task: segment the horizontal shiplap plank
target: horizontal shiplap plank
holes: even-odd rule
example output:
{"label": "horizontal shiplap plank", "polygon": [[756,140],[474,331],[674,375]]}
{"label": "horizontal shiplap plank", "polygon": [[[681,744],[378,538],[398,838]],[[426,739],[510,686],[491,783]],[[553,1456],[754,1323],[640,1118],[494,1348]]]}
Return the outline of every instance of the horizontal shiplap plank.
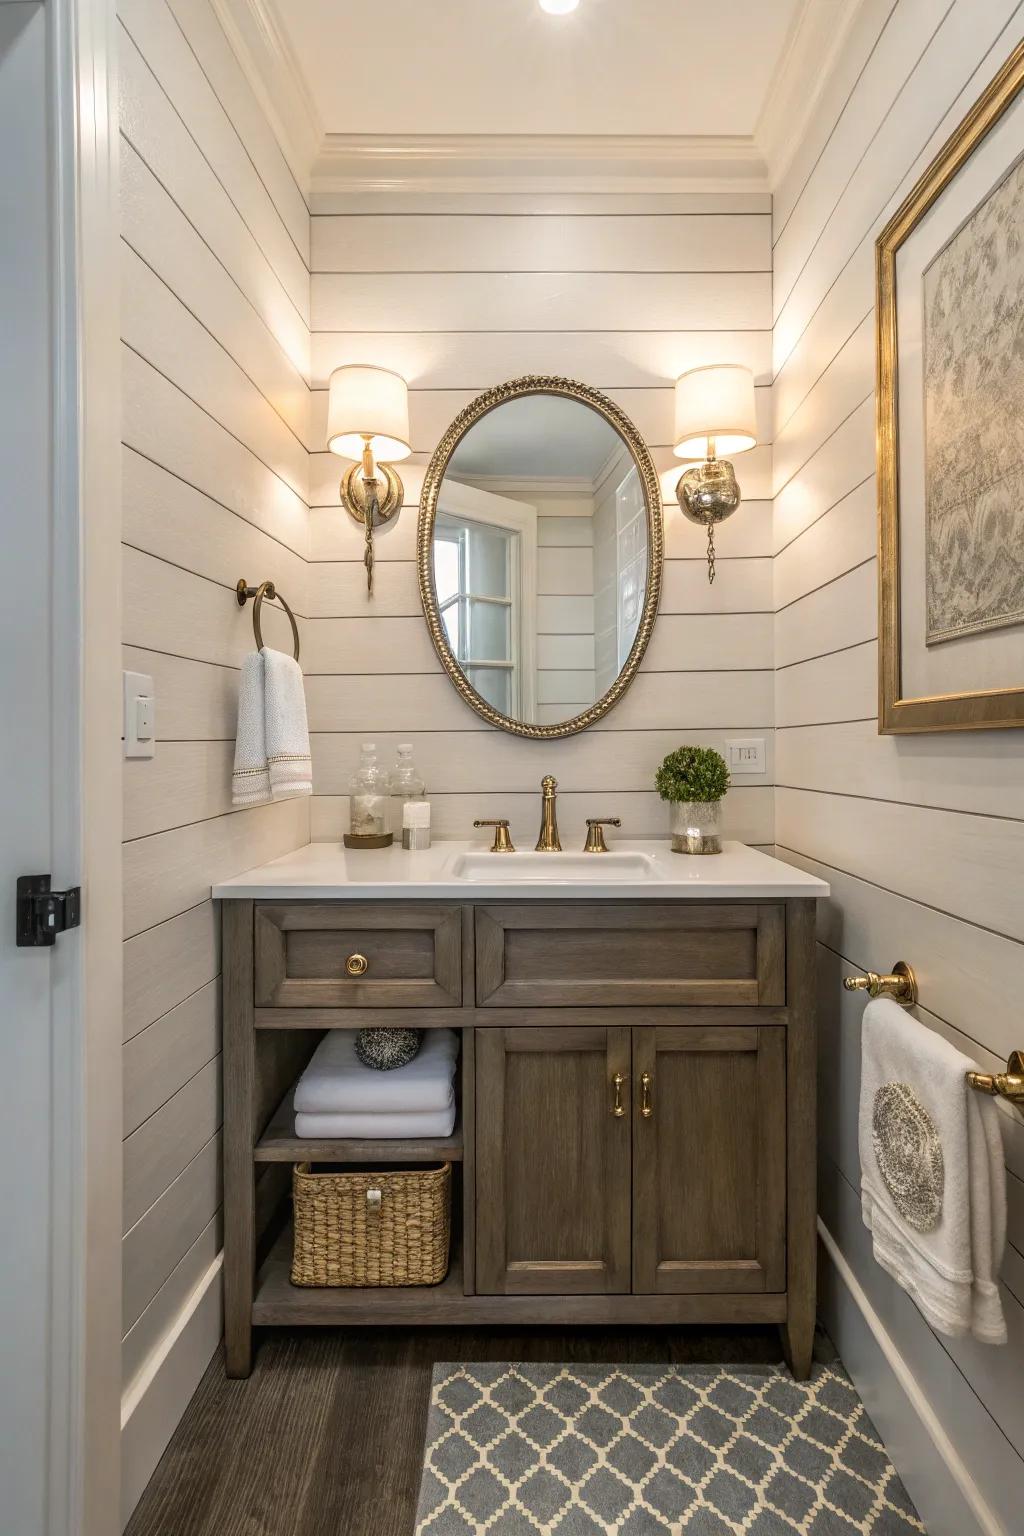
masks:
{"label": "horizontal shiplap plank", "polygon": [[749,367],[760,385],[771,383],[771,335],[766,318],[757,329],[680,329],[678,316],[656,332],[641,330],[635,316],[622,330],[598,319],[593,330],[561,331],[555,321],[550,329],[491,329],[434,331],[417,315],[408,330],[393,330],[388,316],[383,330],[367,329],[357,318],[351,330],[315,331],[310,338],[313,380],[318,389],[326,388],[331,370],[342,362],[367,359],[400,373],[414,389],[457,390],[478,393],[505,379],[531,374],[550,374],[580,379],[601,390],[664,387],[686,370],[703,365],[709,356]]}
{"label": "horizontal shiplap plank", "polygon": [[124,1086],[124,1133],[127,1138],[217,1055],[220,1049],[220,986],[218,980],[213,980],[127,1042],[123,1054]]}
{"label": "horizontal shiplap plank", "polygon": [[282,151],[270,122],[258,102],[209,0],[168,0],[168,4],[229,120],[243,145],[301,256],[308,267],[310,250],[310,217],[307,203]]}
{"label": "horizontal shiplap plank", "polygon": [[660,614],[683,613],[766,612],[772,609],[772,561],[763,559],[732,559],[719,566],[714,583],[709,582],[706,561],[702,558],[665,561]]}
{"label": "horizontal shiplap plank", "polygon": [[121,244],[122,337],[127,344],[243,445],[297,495],[308,503],[308,460],[306,446],[224,348],[193,316],[173,291],[123,240]]}
{"label": "horizontal shiplap plank", "polygon": [[537,598],[544,596],[559,596],[592,595],[594,591],[594,549],[576,549],[550,548],[537,560]]}
{"label": "horizontal shiplap plank", "polygon": [[1024,940],[1024,885],[1019,876],[1024,864],[1024,826],[1017,821],[780,787],[776,791],[777,842],[956,917],[1018,941]]}
{"label": "horizontal shiplap plank", "polygon": [[222,1247],[222,1218],[219,1210],[183,1255],[123,1339],[121,1354],[122,1380],[126,1387],[134,1380],[174,1325],[190,1297],[217,1259]]}
{"label": "horizontal shiplap plank", "polygon": [[219,342],[301,440],[306,441],[309,428],[309,390],[304,377],[305,362],[290,357],[253,304],[129,143],[123,140],[120,176],[122,235],[128,246],[177,294],[181,302]]}
{"label": "horizontal shiplap plank", "polygon": [[308,502],[230,432],[130,348],[122,347],[123,414],[122,439],[144,457],[165,468],[192,486],[305,557],[308,537]]}
{"label": "horizontal shiplap plank", "polygon": [[866,240],[857,250],[838,274],[799,338],[795,340],[784,361],[779,362],[773,390],[773,418],[783,431],[815,387],[830,362],[839,355],[866,318],[873,325],[874,286],[873,241]]}
{"label": "horizontal shiplap plank", "polygon": [[775,695],[776,723],[780,728],[826,722],[867,719],[875,717],[877,697],[877,644],[874,640],[780,669],[775,673]]}
{"label": "horizontal shiplap plank", "polygon": [[128,1040],[213,980],[220,972],[220,915],[209,898],[195,907],[127,941],[123,948],[124,982],[124,1039]]}
{"label": "horizontal shiplap plank", "polygon": [[480,216],[438,215],[318,217],[312,222],[312,273],[542,271],[583,272],[622,272],[765,271],[771,268],[770,218],[764,215],[730,216],[699,215],[599,216],[580,217],[540,214]]}
{"label": "horizontal shiplap plank", "polygon": [[157,741],[233,739],[235,734],[239,673],[237,667],[185,659],[133,646],[123,646],[123,668],[152,676],[157,704]]}
{"label": "horizontal shiplap plank", "polygon": [[836,356],[827,363],[814,386],[788,419],[777,418],[772,430],[774,483],[777,491],[782,489],[823,444],[874,391],[875,340],[873,318],[869,314],[861,322]]}
{"label": "horizontal shiplap plank", "polygon": [[762,329],[770,323],[771,273],[570,273],[565,272],[525,273],[314,274],[310,280],[313,331],[510,330],[700,330]]}
{"label": "horizontal shiplap plank", "polygon": [[593,667],[587,669],[542,669],[537,672],[537,702],[539,706],[559,706],[561,712],[557,718],[562,719],[579,713],[595,700],[594,671]]}
{"label": "horizontal shiplap plank", "polygon": [[124,764],[124,839],[130,840],[231,813],[231,777],[234,755],[234,743],[230,741],[165,742],[159,744],[153,759],[127,759]]}
{"label": "horizontal shiplap plank", "polygon": [[[648,791],[653,788],[655,771],[666,754],[685,742],[717,746],[727,732],[707,727],[711,709],[693,708],[690,725],[617,731],[588,731],[563,739],[531,741],[489,731],[466,738],[439,731],[410,728],[405,737],[378,734],[375,740],[382,760],[391,761],[399,739],[413,743],[416,762],[429,794],[472,794],[485,786],[488,793],[538,792],[541,779],[547,771],[557,776],[560,791],[622,790]],[[349,777],[358,763],[360,735],[335,733],[312,738],[316,794],[339,795],[347,793]],[[710,697],[714,685],[723,686],[721,677],[712,680],[706,694]],[[770,766],[763,782],[771,783]]]}
{"label": "horizontal shiplap plank", "polygon": [[305,614],[307,607],[307,562],[286,545],[129,447],[122,447],[123,537],[125,543],[232,589],[243,573],[253,585],[271,574],[297,614]]}
{"label": "horizontal shiplap plank", "polygon": [[126,1233],[159,1198],[216,1132],[221,1125],[221,1059],[219,1055],[201,1069],[126,1139],[123,1148],[123,1229]]}
{"label": "horizontal shiplap plank", "polygon": [[833,505],[824,510],[775,556],[773,569],[775,605],[781,609],[875,556],[877,545],[876,483],[873,475]]}
{"label": "horizontal shiplap plank", "polygon": [[593,634],[563,635],[549,635],[539,634],[537,638],[536,651],[538,669],[554,669],[562,667],[593,670],[595,665],[595,643]]}
{"label": "horizontal shiplap plank", "polygon": [[308,838],[308,799],[285,801],[240,811],[224,817],[137,840],[124,846],[124,916],[126,938],[138,934],[208,899],[213,882],[271,860],[304,845]]}
{"label": "horizontal shiplap plank", "polygon": [[[618,838],[668,838],[669,807],[654,792],[601,789],[576,792],[559,788],[558,817],[563,847],[583,846],[588,816],[619,816],[623,826],[607,830],[610,848]],[[436,839],[481,839],[483,834],[472,826],[474,819],[509,818],[513,839],[520,848],[533,847],[539,821],[539,786],[531,793],[486,792],[442,793],[431,796],[432,836]],[[724,804],[723,835],[753,845],[770,843],[773,835],[773,806],[770,786],[731,789]],[[349,826],[348,796],[315,795],[312,805],[311,835],[314,841],[338,841]],[[686,740],[708,742],[709,734],[689,732]]]}
{"label": "horizontal shiplap plank", "polygon": [[132,1327],[177,1264],[207,1226],[221,1204],[222,1193],[220,1136],[218,1133],[199,1153],[125,1237],[122,1244],[123,1266],[122,1318],[125,1334]]}
{"label": "horizontal shiplap plank", "polygon": [[819,789],[1024,821],[1024,776],[1020,744],[1011,732],[963,734],[952,753],[946,736],[925,734],[905,737],[878,735],[874,721],[859,721],[846,724],[817,726],[780,732],[777,759],[778,783],[803,789]]}
{"label": "horizontal shiplap plank", "polygon": [[794,476],[774,501],[774,531],[777,551],[783,549],[819,515],[837,503],[875,471],[875,427],[873,398],[859,406]]}
{"label": "horizontal shiplap plank", "polygon": [[[818,655],[849,647],[875,638],[877,630],[876,565],[872,556],[832,581],[825,577],[821,586],[792,601],[775,615],[775,666],[782,668]],[[792,549],[800,548],[801,540]],[[784,557],[779,556],[776,568]]]}
{"label": "horizontal shiplap plank", "polygon": [[[257,171],[249,151],[233,127],[165,0],[119,0],[118,14],[123,26],[141,53],[150,72],[188,126],[188,133],[230,198],[300,314],[308,320],[308,265]],[[296,232],[303,238],[301,222]]]}
{"label": "horizontal shiplap plank", "polygon": [[[231,668],[239,667],[245,655],[255,647],[251,603],[240,609],[232,587],[183,570],[168,562],[124,545],[122,552],[123,608],[123,638],[131,646]],[[287,619],[281,610],[264,601],[261,611],[261,628],[265,644],[291,652],[291,630]],[[239,575],[253,576],[255,580],[268,579],[261,574],[239,571]],[[158,733],[163,731],[157,699]]]}
{"label": "horizontal shiplap plank", "polygon": [[241,214],[199,150],[183,122],[127,33],[121,32],[119,54],[120,127],[123,134],[250,302],[296,367],[305,370],[308,353],[308,316],[298,308]]}

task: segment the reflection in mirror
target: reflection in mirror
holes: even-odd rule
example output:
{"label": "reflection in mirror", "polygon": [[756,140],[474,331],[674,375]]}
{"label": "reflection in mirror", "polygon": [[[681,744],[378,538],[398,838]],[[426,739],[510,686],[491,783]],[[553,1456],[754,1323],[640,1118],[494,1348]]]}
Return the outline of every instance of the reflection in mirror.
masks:
{"label": "reflection in mirror", "polygon": [[579,400],[540,392],[506,400],[468,428],[449,459],[437,496],[431,559],[437,607],[450,650],[473,689],[498,713],[527,724],[556,727],[593,706],[616,681],[632,648],[643,613],[650,570],[647,509],[638,468],[626,442],[603,416]]}

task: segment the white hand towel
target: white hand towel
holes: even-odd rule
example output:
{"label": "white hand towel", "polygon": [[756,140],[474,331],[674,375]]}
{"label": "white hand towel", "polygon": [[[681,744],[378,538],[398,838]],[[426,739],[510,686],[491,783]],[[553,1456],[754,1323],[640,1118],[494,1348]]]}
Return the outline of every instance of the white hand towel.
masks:
{"label": "white hand towel", "polygon": [[367,1114],[447,1111],[454,1102],[453,1081],[458,1050],[458,1036],[450,1029],[427,1029],[417,1056],[403,1067],[384,1072],[365,1066],[355,1054],[356,1030],[334,1030],[327,1032],[296,1086],[294,1101],[296,1110],[308,1114]]}
{"label": "white hand towel", "polygon": [[325,1114],[297,1113],[295,1117],[295,1135],[301,1138],[336,1139],[373,1139],[380,1140],[449,1137],[454,1129],[456,1110],[454,1102],[446,1109],[416,1112],[358,1114],[348,1113]]}
{"label": "white hand towel", "polygon": [[966,1085],[965,1073],[977,1065],[934,1031],[917,1022],[890,998],[870,1001],[863,1016],[859,1137],[863,1220],[872,1233],[875,1260],[906,1290],[935,1330],[954,1337],[970,1334],[982,1342],[1005,1343],[1007,1336],[998,1284],[1006,1227],[1005,1166],[996,1105]]}
{"label": "white hand towel", "polygon": [[302,671],[295,660],[277,651],[266,648],[247,655],[243,663],[240,687],[234,768],[232,778],[232,805],[249,806],[312,793],[311,761]]}

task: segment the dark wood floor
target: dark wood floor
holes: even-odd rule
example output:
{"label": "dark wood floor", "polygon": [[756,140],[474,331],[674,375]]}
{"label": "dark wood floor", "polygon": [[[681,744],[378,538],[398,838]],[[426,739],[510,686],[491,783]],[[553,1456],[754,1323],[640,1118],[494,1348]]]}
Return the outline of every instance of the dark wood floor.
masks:
{"label": "dark wood floor", "polygon": [[214,1358],[131,1521],[125,1536],[413,1536],[432,1368],[435,1361],[470,1360],[714,1363],[771,1363],[781,1359],[777,1330],[767,1328],[679,1329],[469,1330],[389,1329],[377,1331],[277,1330],[265,1332],[250,1380],[227,1381],[220,1355]]}

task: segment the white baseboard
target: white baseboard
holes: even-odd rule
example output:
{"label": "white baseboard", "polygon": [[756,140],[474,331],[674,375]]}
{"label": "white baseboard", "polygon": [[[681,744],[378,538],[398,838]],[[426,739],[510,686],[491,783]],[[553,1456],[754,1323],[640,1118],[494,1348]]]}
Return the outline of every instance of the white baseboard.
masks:
{"label": "white baseboard", "polygon": [[1008,1536],[1005,1526],[996,1518],[971,1474],[828,1228],[819,1216],[818,1229],[822,1244],[819,1283],[819,1310],[830,1336],[931,1536]]}
{"label": "white baseboard", "polygon": [[127,1524],[219,1342],[223,1331],[223,1289],[221,1279],[223,1253],[209,1266],[183,1304],[175,1320],[123,1393],[121,1413],[121,1530]]}

